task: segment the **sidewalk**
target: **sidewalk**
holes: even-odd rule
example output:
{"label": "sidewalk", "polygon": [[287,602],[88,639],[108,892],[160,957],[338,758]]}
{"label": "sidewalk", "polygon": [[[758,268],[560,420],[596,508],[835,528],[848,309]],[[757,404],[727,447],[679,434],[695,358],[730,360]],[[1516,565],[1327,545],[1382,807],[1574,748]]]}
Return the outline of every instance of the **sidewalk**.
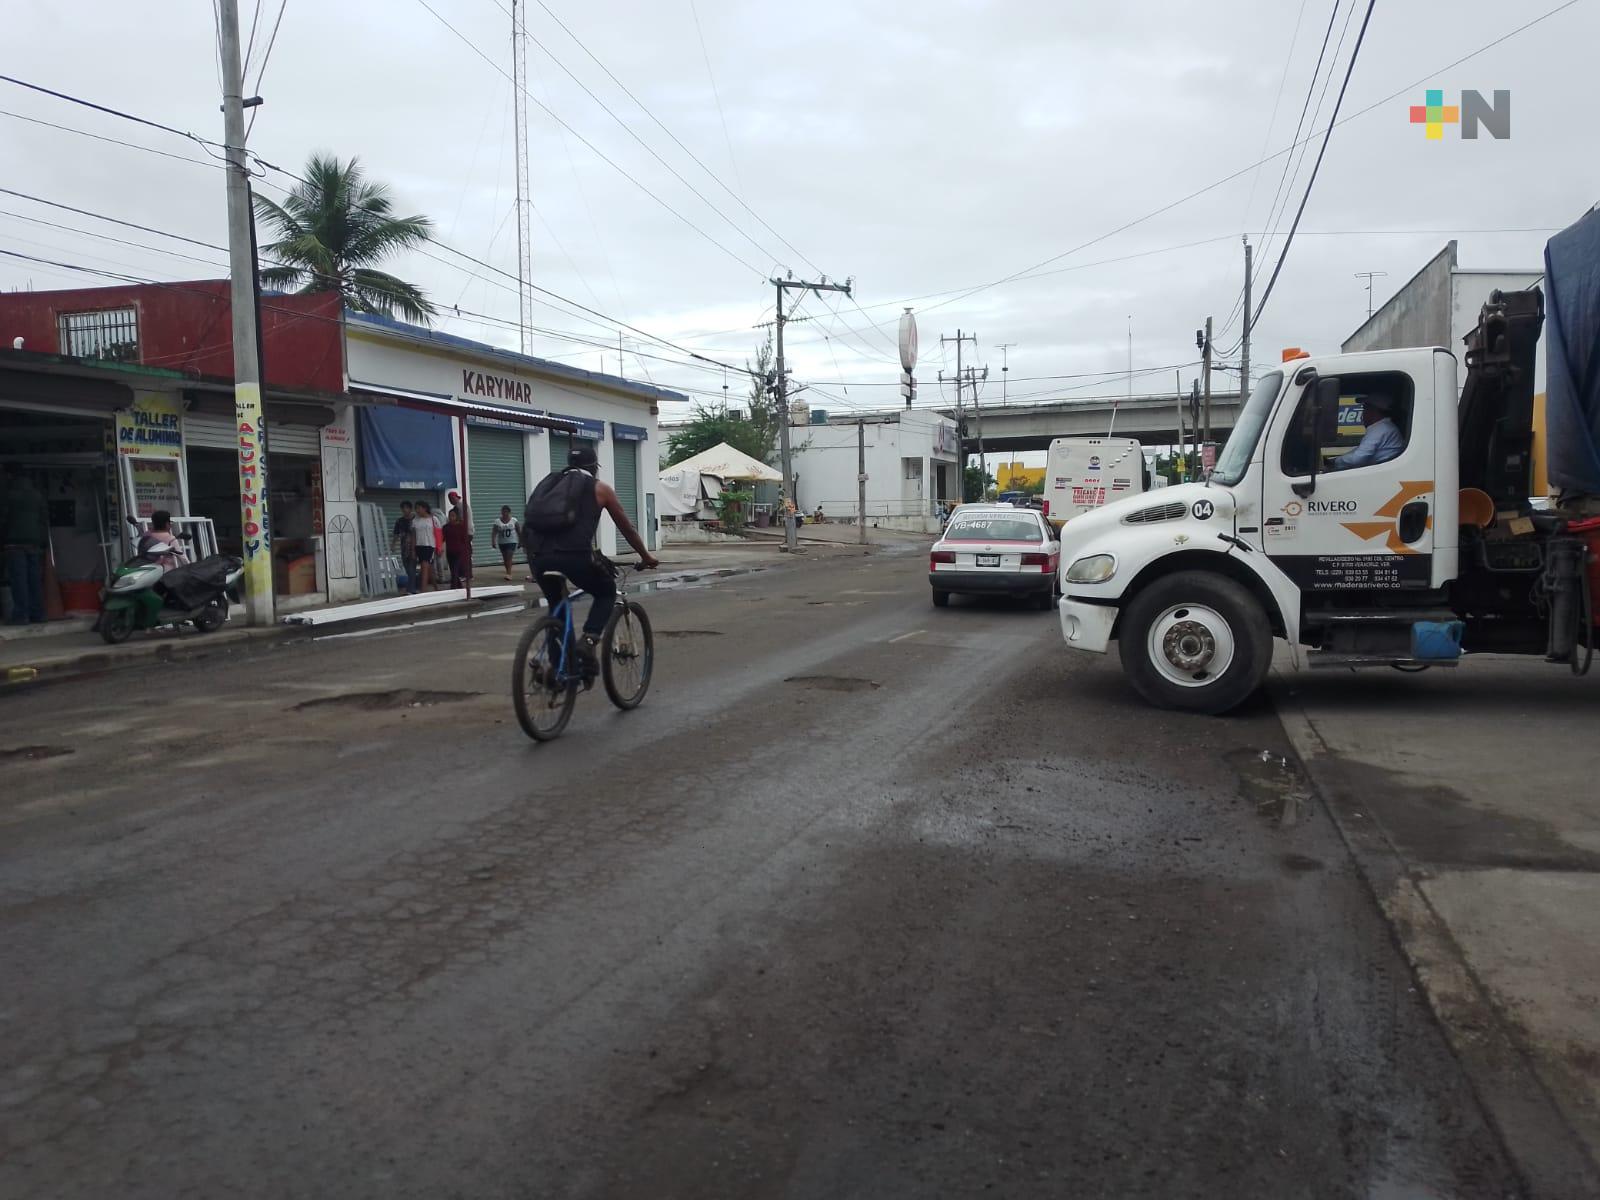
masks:
{"label": "sidewalk", "polygon": [[1280,674],[1273,680],[1273,698],[1292,742],[1337,822],[1425,989],[1428,999],[1525,1177],[1532,1196],[1600,1196],[1600,865],[1600,789],[1596,785],[1596,727],[1600,706],[1597,683],[1533,659],[1473,655],[1458,668],[1413,675],[1377,671]]}

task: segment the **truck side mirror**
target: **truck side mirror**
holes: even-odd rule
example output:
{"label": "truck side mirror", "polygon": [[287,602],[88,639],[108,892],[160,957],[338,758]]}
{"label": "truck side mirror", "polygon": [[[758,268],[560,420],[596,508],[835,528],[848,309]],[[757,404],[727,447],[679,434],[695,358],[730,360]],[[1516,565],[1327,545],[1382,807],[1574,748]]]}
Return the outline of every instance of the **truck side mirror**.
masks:
{"label": "truck side mirror", "polygon": [[1308,497],[1316,491],[1316,481],[1321,469],[1321,443],[1325,415],[1336,415],[1341,391],[1341,380],[1337,377],[1319,377],[1312,385],[1312,391],[1309,427],[1311,456],[1310,477],[1306,482],[1292,484],[1293,493],[1302,498]]}

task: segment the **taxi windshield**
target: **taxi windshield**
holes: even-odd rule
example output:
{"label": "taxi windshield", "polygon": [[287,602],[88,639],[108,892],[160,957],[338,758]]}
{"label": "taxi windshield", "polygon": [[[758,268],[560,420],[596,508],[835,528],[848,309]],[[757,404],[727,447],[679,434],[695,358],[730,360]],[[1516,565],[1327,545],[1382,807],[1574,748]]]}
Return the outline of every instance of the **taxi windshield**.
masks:
{"label": "taxi windshield", "polygon": [[950,525],[945,534],[945,541],[1016,541],[1039,542],[1043,540],[1041,529],[1037,521],[1026,516],[992,515],[960,517]]}

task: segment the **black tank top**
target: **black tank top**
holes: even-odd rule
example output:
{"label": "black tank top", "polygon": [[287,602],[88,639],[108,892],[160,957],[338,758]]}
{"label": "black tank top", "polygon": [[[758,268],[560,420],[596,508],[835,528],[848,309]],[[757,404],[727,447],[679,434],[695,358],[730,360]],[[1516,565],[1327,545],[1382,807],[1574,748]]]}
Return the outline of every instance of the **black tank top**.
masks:
{"label": "black tank top", "polygon": [[588,554],[594,544],[601,512],[596,492],[597,479],[586,472],[576,468],[572,468],[586,479],[588,485],[580,495],[577,520],[572,527],[559,533],[544,535],[543,545],[539,548],[538,553],[567,553]]}

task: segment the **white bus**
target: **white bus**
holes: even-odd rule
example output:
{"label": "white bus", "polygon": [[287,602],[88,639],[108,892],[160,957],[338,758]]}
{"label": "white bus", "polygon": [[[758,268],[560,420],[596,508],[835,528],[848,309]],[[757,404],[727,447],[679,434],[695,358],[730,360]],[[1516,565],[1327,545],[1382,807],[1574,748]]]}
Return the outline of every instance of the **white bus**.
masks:
{"label": "white bus", "polygon": [[1150,475],[1140,443],[1136,439],[1107,437],[1054,438],[1049,447],[1043,496],[1043,512],[1054,528],[1059,529],[1067,520],[1114,500],[1141,493],[1150,487]]}

